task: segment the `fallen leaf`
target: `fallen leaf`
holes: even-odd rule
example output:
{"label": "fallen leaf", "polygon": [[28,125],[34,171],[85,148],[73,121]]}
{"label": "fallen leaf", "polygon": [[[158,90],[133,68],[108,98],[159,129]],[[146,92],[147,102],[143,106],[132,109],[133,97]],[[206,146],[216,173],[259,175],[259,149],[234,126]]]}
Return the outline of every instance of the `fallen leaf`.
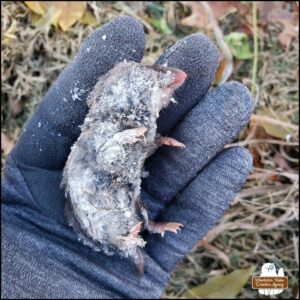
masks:
{"label": "fallen leaf", "polygon": [[294,38],[296,38],[298,34],[295,34],[295,31],[296,30],[288,28],[290,29],[286,29],[283,31],[278,35],[278,39],[280,43],[283,47],[287,47],[291,42]]}
{"label": "fallen leaf", "polygon": [[12,149],[14,145],[14,143],[5,133],[1,132],[1,150],[6,157]]}
{"label": "fallen leaf", "polygon": [[210,1],[212,2],[208,2],[214,14],[217,19],[221,19],[228,15],[228,14],[233,13],[239,11],[240,14],[243,14],[244,12],[243,8],[247,7],[244,4],[236,2],[237,1],[224,1],[226,2],[218,1]]}
{"label": "fallen leaf", "polygon": [[37,26],[40,30],[44,29],[48,29],[51,24],[57,29],[59,27],[57,22],[61,12],[56,10],[55,7],[49,7],[49,8],[44,15],[42,15],[40,19],[35,18],[32,18],[32,23],[36,28]]}
{"label": "fallen leaf", "polygon": [[86,2],[80,1],[81,2],[71,1],[68,2],[66,1],[62,2],[55,2],[57,9],[61,11],[60,18],[59,16],[58,23],[60,27],[61,27],[63,31],[65,31],[83,16],[83,14],[86,8]]}
{"label": "fallen leaf", "polygon": [[299,14],[299,7],[293,1],[291,5],[292,7],[292,11],[287,10],[289,9],[284,9],[285,2],[279,1],[259,1],[257,6],[259,13],[259,17],[258,19],[260,24],[264,26],[268,23],[272,22],[281,23],[284,27],[283,31],[278,35],[279,42],[283,47],[287,47],[294,37],[295,39],[299,34],[299,20],[298,22]]}
{"label": "fallen leaf", "polygon": [[290,12],[285,9],[277,8],[271,11],[268,15],[268,20],[271,22],[275,22],[280,23],[284,26],[284,30],[280,33],[278,37],[280,44],[284,47],[288,46],[292,39],[298,37],[299,35],[299,12]]}
{"label": "fallen leaf", "polygon": [[239,24],[236,31],[238,32],[242,32],[246,34],[249,37],[253,36],[253,33],[252,26],[248,25],[250,24],[244,23],[246,24]]}
{"label": "fallen leaf", "polygon": [[25,1],[26,6],[35,13],[46,17],[46,21],[44,20],[41,21],[42,24],[46,24],[49,22],[54,25],[58,25],[64,31],[71,27],[74,23],[82,18],[84,13],[86,9],[86,1]]}
{"label": "fallen leaf", "polygon": [[269,22],[269,15],[271,11],[277,8],[282,8],[284,4],[284,2],[282,1],[259,1],[258,3],[257,1],[258,19],[258,23],[264,26]]}
{"label": "fallen leaf", "polygon": [[203,28],[207,25],[208,21],[208,20],[204,7],[199,3],[194,1],[190,1],[182,2],[184,1],[180,2],[185,6],[191,8],[191,15],[183,19],[182,19],[180,23],[185,26]]}
{"label": "fallen leaf", "polygon": [[30,8],[33,12],[40,15],[44,15],[47,7],[45,2],[43,1],[25,1],[26,6]]}
{"label": "fallen leaf", "polygon": [[97,24],[98,22],[92,13],[88,11],[85,11],[81,19],[80,18],[80,23],[87,25],[93,26]]}
{"label": "fallen leaf", "polygon": [[255,267],[253,266],[246,269],[239,269],[235,270],[229,274],[225,275],[219,275],[211,277],[205,283],[201,285],[188,290],[183,296],[189,299],[201,298],[208,299],[218,299],[235,298],[240,291],[247,282],[252,273],[255,271]]}
{"label": "fallen leaf", "polygon": [[225,68],[226,68],[227,62],[226,58],[222,55],[221,57],[220,55],[218,66],[215,74],[214,83],[216,84],[221,80],[223,72],[224,72]]}
{"label": "fallen leaf", "polygon": [[37,25],[43,17],[42,15],[34,13],[35,12],[32,12],[31,16],[31,20],[32,26],[33,24],[36,28],[38,25]]}
{"label": "fallen leaf", "polygon": [[251,154],[253,162],[253,166],[257,168],[264,168],[264,164],[262,162],[261,157],[258,151],[257,150],[256,145],[251,145],[251,143],[248,147],[248,149]]}
{"label": "fallen leaf", "polygon": [[[201,28],[205,28],[209,23],[204,6],[198,1],[182,1],[181,3],[185,6],[191,8],[191,15],[181,20],[181,25],[188,26]],[[238,11],[240,15],[242,15],[249,11],[249,5],[245,4],[235,1],[229,1],[225,2],[217,1],[210,1],[206,3],[210,6],[210,7],[216,19],[222,19],[230,13],[236,12]]]}
{"label": "fallen leaf", "polygon": [[[245,139],[250,137],[257,140],[262,139],[262,140],[270,138],[270,137],[266,132],[264,128],[255,120],[250,119],[249,126],[245,131]],[[258,168],[264,168],[264,164],[262,162],[260,153],[258,151],[258,145],[249,143],[251,144],[248,145],[248,149],[252,156],[253,161],[253,165]]]}
{"label": "fallen leaf", "polygon": [[233,55],[238,59],[242,60],[251,58],[252,56],[249,45],[248,38],[246,34],[241,32],[231,32],[231,33],[225,36],[224,37],[225,42],[227,43],[231,50]]}
{"label": "fallen leaf", "polygon": [[[288,118],[282,115],[278,115],[274,112],[271,111],[267,109],[258,109],[256,115],[257,116],[253,115],[252,118],[255,118],[256,122],[258,122],[270,136],[281,139],[285,140],[287,135],[292,132],[292,130],[286,126],[284,126],[284,122],[288,123]],[[262,116],[262,118],[259,117]]]}
{"label": "fallen leaf", "polygon": [[211,270],[208,275],[210,276],[223,275],[225,272],[226,274],[226,269],[221,269],[217,270]]}

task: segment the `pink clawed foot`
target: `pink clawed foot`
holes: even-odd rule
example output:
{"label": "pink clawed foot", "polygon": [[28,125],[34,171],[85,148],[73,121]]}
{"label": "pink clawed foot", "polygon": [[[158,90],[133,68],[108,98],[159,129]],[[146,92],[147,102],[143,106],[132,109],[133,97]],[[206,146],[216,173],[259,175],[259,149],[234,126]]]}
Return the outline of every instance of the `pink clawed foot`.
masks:
{"label": "pink clawed foot", "polygon": [[176,147],[184,148],[186,146],[182,143],[181,143],[178,141],[172,138],[168,137],[160,137],[158,140],[158,144],[161,145],[166,145]]}
{"label": "pink clawed foot", "polygon": [[141,222],[135,225],[131,228],[129,236],[133,238],[136,238],[140,231],[141,231],[142,225],[143,222]]}
{"label": "pink clawed foot", "polygon": [[177,234],[177,230],[181,230],[181,227],[183,227],[183,225],[179,223],[171,223],[173,222],[167,223],[157,223],[149,222],[147,230],[152,233],[160,233],[162,236],[163,238],[165,231],[170,231],[176,234]]}

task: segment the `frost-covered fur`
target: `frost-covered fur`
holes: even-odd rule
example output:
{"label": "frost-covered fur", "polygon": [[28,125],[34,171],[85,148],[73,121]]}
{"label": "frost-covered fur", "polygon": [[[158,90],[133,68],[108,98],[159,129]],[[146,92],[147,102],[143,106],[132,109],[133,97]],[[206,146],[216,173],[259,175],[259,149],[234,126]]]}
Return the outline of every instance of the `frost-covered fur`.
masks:
{"label": "frost-covered fur", "polygon": [[101,77],[91,93],[88,100],[89,111],[81,128],[82,132],[72,148],[64,169],[62,184],[65,188],[68,200],[65,211],[69,223],[74,229],[84,243],[107,254],[121,253],[127,256],[135,256],[137,247],[142,247],[146,244],[140,235],[131,236],[130,232],[133,227],[145,219],[145,208],[141,214],[140,186],[143,173],[143,166],[146,159],[157,147],[155,142],[157,125],[156,121],[162,108],[168,105],[171,94],[175,87],[170,84],[174,81],[174,69],[155,66],[146,66],[133,62],[121,62],[105,75]]}

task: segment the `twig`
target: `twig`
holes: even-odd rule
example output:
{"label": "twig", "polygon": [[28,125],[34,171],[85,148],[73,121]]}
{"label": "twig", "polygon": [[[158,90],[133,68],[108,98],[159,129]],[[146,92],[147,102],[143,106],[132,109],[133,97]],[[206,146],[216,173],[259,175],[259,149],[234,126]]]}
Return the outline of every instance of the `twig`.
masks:
{"label": "twig", "polygon": [[253,14],[253,30],[254,48],[253,66],[252,73],[252,83],[251,92],[253,96],[256,89],[256,77],[257,73],[258,55],[258,44],[257,25],[257,8],[256,1],[254,1],[252,2]]}
{"label": "twig", "polygon": [[225,148],[229,148],[235,146],[243,146],[241,147],[251,144],[258,144],[262,143],[271,144],[276,144],[288,146],[297,146],[300,144],[297,142],[287,142],[279,140],[273,139],[251,139],[253,140],[248,140],[242,141],[235,143],[228,144],[223,147]]}
{"label": "twig", "polygon": [[[274,175],[287,177],[288,178],[295,182],[299,182],[299,175],[298,173],[284,172],[280,172],[269,170],[263,169],[264,172],[262,173],[254,173],[249,175],[248,178],[249,179],[255,179],[267,177],[274,176]],[[253,170],[254,172],[254,167]]]}
{"label": "twig", "polygon": [[238,198],[242,198],[251,196],[264,195],[268,194],[269,192],[282,190],[284,188],[281,186],[269,185],[265,185],[265,186],[250,188],[245,189],[243,190],[239,193],[237,195]]}
{"label": "twig", "polygon": [[292,237],[293,243],[295,256],[295,260],[298,266],[299,266],[299,238],[295,236],[294,232],[293,235],[293,239]]}
{"label": "twig", "polygon": [[222,32],[213,13],[211,8],[207,2],[205,1],[201,1],[200,3],[202,4],[206,12],[209,21],[212,27],[215,36],[216,42],[222,52],[227,63],[226,64],[225,70],[224,70],[221,78],[218,84],[221,84],[226,82],[231,75],[233,70],[233,59],[231,51],[228,45],[227,44],[224,40]]}
{"label": "twig", "polygon": [[251,114],[251,120],[254,121],[261,121],[269,123],[269,124],[281,126],[285,128],[290,128],[297,131],[298,131],[299,126],[295,125],[289,123],[274,119],[270,117],[257,115],[253,114],[252,116]]}
{"label": "twig", "polygon": [[223,261],[227,268],[231,268],[232,267],[231,264],[229,257],[222,251],[216,247],[208,243],[203,243],[203,246],[209,251],[214,254],[220,259]]}
{"label": "twig", "polygon": [[293,208],[289,208],[286,212],[274,221],[262,226],[261,226],[260,230],[270,230],[278,227],[285,224],[289,221],[294,219],[293,212]]}

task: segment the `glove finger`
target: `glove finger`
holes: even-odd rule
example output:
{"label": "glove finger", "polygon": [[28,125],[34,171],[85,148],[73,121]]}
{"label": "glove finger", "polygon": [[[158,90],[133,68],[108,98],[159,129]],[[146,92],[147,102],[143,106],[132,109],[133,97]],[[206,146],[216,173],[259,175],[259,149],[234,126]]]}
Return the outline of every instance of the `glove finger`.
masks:
{"label": "glove finger", "polygon": [[219,52],[215,45],[205,36],[197,33],[186,37],[176,43],[165,51],[154,64],[165,65],[183,70],[188,75],[186,81],[180,88],[175,91],[174,96],[175,100],[179,103],[170,103],[168,107],[160,113],[160,116],[157,123],[158,125],[158,132],[164,135],[170,131],[177,123],[180,120],[193,108],[206,93],[210,86],[214,78],[214,75],[218,64]]}
{"label": "glove finger", "polygon": [[158,219],[159,222],[176,222],[181,223],[184,227],[176,234],[167,232],[163,238],[157,234],[150,235],[146,246],[146,250],[152,258],[160,264],[163,269],[169,272],[174,266],[206,233],[218,220],[224,213],[230,202],[239,191],[246,180],[252,166],[252,159],[249,153],[245,148],[233,147],[222,151],[188,186],[178,198],[168,206]]}
{"label": "glove finger", "polygon": [[12,153],[13,158],[18,162],[23,164],[41,168],[56,170],[62,169],[70,151],[70,148],[80,133],[79,125],[83,123],[84,118],[87,112],[86,100],[87,96],[99,77],[107,72],[117,63],[125,59],[137,61],[141,60],[143,56],[145,41],[144,31],[140,23],[131,17],[119,17],[98,29],[85,39],[72,63],[64,70],[53,84],[47,93],[31,119],[25,127],[24,131]]}
{"label": "glove finger", "polygon": [[250,93],[244,85],[233,81],[222,85],[209,92],[203,100],[186,116],[184,120],[175,127],[170,136],[185,144],[187,146],[181,149],[164,146],[159,149],[146,163],[145,169],[149,172],[149,176],[143,180],[143,188],[158,201],[163,201],[165,205],[173,199],[178,192],[183,190],[186,186],[222,148],[236,137],[248,121],[253,107]]}

